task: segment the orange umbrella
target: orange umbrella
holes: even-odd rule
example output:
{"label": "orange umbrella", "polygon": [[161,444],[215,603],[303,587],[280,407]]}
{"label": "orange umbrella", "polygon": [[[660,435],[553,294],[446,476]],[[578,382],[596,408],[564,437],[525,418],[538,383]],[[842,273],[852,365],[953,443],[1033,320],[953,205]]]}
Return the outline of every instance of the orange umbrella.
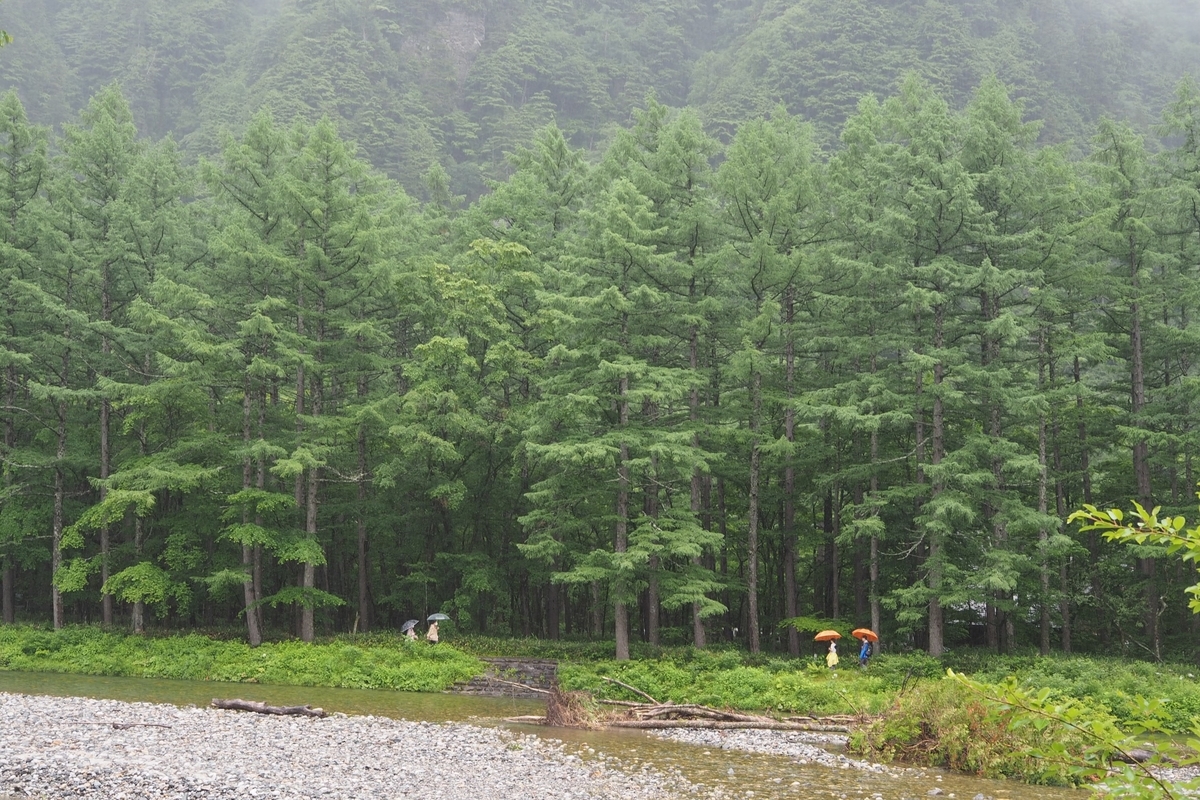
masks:
{"label": "orange umbrella", "polygon": [[814,637],[814,641],[827,641],[839,639],[841,638],[841,634],[834,630],[825,630],[820,632]]}
{"label": "orange umbrella", "polygon": [[877,642],[879,638],[875,632],[869,629],[863,628],[852,630],[852,634],[855,638],[864,639],[873,642]]}

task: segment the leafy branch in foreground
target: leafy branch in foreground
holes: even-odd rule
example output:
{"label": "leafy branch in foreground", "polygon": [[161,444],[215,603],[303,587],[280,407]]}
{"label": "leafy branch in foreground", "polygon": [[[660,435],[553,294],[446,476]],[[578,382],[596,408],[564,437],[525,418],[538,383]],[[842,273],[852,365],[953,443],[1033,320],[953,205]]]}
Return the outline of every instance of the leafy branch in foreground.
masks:
{"label": "leafy branch in foreground", "polygon": [[[1140,504],[1134,501],[1134,509],[1128,516],[1120,509],[1101,510],[1089,504],[1068,516],[1068,522],[1083,522],[1082,531],[1099,531],[1107,540],[1140,546],[1164,546],[1168,555],[1178,555],[1185,562],[1190,562],[1200,570],[1200,525],[1189,529],[1183,516],[1160,517],[1160,506],[1148,511]],[[1185,591],[1190,595],[1189,606],[1194,613],[1200,613],[1200,582],[1189,587]]]}
{"label": "leafy branch in foreground", "polygon": [[[1144,750],[1137,740],[1142,734],[1164,734],[1162,702],[1138,697],[1128,699],[1137,712],[1128,731],[1119,727],[1115,717],[1106,710],[1070,697],[1057,697],[1047,688],[1034,693],[1020,687],[1012,676],[1000,684],[986,684],[948,669],[948,675],[984,701],[989,717],[1010,730],[1029,728],[1040,734],[1068,729],[1074,746],[1068,747],[1061,735],[1023,737],[1034,756],[1049,766],[1064,767],[1075,783],[1095,783],[1109,797],[1137,800],[1171,800],[1189,795],[1196,782],[1181,784],[1162,777],[1162,767],[1196,764],[1200,759],[1194,752],[1200,747],[1200,741],[1189,739],[1187,745],[1193,753],[1185,755],[1179,746],[1170,746],[1170,752]],[[1193,726],[1193,734],[1200,737],[1200,730]]]}

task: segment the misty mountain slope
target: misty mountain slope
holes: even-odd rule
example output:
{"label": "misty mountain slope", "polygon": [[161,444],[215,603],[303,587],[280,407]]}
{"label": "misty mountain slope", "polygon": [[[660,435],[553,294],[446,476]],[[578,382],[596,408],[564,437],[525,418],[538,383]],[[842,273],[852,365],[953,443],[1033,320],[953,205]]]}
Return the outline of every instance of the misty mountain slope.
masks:
{"label": "misty mountain slope", "polygon": [[[764,3],[752,30],[724,51],[710,53],[698,67],[690,102],[699,107],[710,124],[724,131],[780,102],[833,135],[864,94],[891,95],[906,71],[915,71],[961,106],[984,77],[994,73],[1025,101],[1030,117],[1046,121],[1043,136],[1053,141],[1084,135],[1100,114],[1146,122],[1155,118],[1180,75],[1197,67],[1197,53],[1184,34],[1199,29],[1200,11],[1176,3],[1108,4],[1079,0],[844,0],[835,4],[815,0],[774,0]],[[1172,13],[1158,16],[1152,6],[1173,7]]]}
{"label": "misty mountain slope", "polygon": [[171,133],[192,154],[215,151],[223,131],[239,131],[258,109],[269,109],[281,123],[327,115],[379,167],[411,189],[434,161],[444,164],[458,192],[480,192],[487,177],[505,170],[505,156],[551,120],[578,146],[598,148],[651,91],[668,106],[695,105],[712,131],[726,136],[742,121],[782,102],[831,138],[864,93],[891,94],[906,71],[916,71],[960,105],[984,76],[995,73],[1025,102],[1028,116],[1046,121],[1041,136],[1049,141],[1086,137],[1099,115],[1118,116],[1144,128],[1151,124],[1179,76],[1200,66],[1200,10],[1183,0],[843,0],[342,0],[135,0],[8,0],[3,21],[16,40],[0,54],[0,88],[16,88],[34,120],[50,125],[67,121],[99,88],[116,81],[128,97],[141,133],[156,138]]}

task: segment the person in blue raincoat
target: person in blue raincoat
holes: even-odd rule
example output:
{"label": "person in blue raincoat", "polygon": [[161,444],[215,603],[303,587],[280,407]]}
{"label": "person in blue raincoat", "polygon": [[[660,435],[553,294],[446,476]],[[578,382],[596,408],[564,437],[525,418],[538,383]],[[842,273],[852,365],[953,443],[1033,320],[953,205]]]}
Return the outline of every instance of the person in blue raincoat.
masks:
{"label": "person in blue raincoat", "polygon": [[865,668],[871,655],[871,645],[870,640],[864,637],[861,641],[861,646],[859,654],[859,661],[860,667]]}

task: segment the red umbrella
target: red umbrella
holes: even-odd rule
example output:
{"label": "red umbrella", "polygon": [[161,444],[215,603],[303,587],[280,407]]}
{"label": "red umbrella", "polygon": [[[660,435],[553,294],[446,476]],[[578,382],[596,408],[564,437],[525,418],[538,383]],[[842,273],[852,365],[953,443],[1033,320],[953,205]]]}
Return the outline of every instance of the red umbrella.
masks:
{"label": "red umbrella", "polygon": [[852,630],[852,634],[855,638],[864,639],[873,642],[877,642],[879,638],[875,632],[869,629],[863,628]]}
{"label": "red umbrella", "polygon": [[825,630],[820,632],[814,637],[814,641],[827,641],[839,639],[841,638],[841,634],[834,630]]}

